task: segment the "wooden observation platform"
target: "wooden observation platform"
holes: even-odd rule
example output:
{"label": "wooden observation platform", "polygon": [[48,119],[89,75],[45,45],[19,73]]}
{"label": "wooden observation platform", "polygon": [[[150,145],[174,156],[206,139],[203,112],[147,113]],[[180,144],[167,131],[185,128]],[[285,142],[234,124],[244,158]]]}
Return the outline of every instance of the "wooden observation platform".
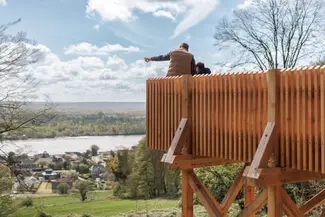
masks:
{"label": "wooden observation platform", "polygon": [[[318,67],[277,70],[270,70],[266,72],[255,72],[211,75],[155,78],[147,80],[147,102],[146,106],[147,118],[147,144],[151,149],[164,150],[168,151],[161,161],[170,164],[170,169],[177,169],[182,170],[182,217],[193,217],[193,193],[196,193],[200,201],[204,206],[210,216],[220,217],[228,216],[228,209],[240,190],[244,187],[245,197],[245,208],[239,216],[254,216],[257,211],[267,204],[269,217],[281,217],[283,213],[290,217],[296,217],[303,216],[322,203],[325,199],[325,188],[301,207],[297,207],[282,187],[282,184],[324,179],[325,175],[325,68]],[[228,164],[234,163],[246,163],[221,203],[213,198],[207,189],[194,173],[194,168]],[[264,189],[258,195],[254,192],[256,187]]]}

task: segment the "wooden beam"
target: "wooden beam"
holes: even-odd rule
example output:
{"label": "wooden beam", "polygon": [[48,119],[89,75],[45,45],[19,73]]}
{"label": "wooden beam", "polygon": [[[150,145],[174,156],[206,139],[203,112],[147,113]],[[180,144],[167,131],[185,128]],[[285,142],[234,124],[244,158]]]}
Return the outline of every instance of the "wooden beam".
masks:
{"label": "wooden beam", "polygon": [[283,212],[282,193],[281,188],[282,190],[282,186],[277,185],[275,186],[271,186],[267,187],[268,199],[268,217],[282,217]]}
{"label": "wooden beam", "polygon": [[300,209],[300,210],[304,215],[306,214],[321,204],[325,199],[325,189],[323,189],[323,190],[319,192],[319,193],[304,204]]}
{"label": "wooden beam", "polygon": [[258,172],[258,179],[252,178],[248,178],[246,177],[249,170],[249,167],[247,167],[244,172],[243,176],[245,177],[243,182],[247,185],[254,186],[259,188],[263,188],[268,186],[271,185],[282,185],[290,183],[304,182],[305,181],[316,180],[325,179],[325,174],[318,173],[306,171],[304,171],[288,168],[267,168],[259,169]]}
{"label": "wooden beam", "polygon": [[268,122],[266,126],[262,137],[260,141],[256,152],[254,157],[247,175],[247,177],[256,179],[260,176],[258,176],[259,172],[259,168],[266,167],[271,156],[273,151],[276,137],[275,130],[275,122]]}
{"label": "wooden beam", "polygon": [[221,207],[218,203],[212,196],[201,181],[198,178],[195,174],[194,172],[189,172],[189,183],[194,192],[197,194],[199,200],[205,208],[208,213],[210,217],[222,217],[223,215],[223,211]]}
{"label": "wooden beam", "polygon": [[185,129],[187,126],[187,118],[182,118],[182,120],[181,120],[177,130],[173,139],[170,147],[168,150],[167,155],[163,156],[162,160],[161,161],[163,162],[172,164],[175,158],[175,155],[180,154],[181,151],[185,140],[186,135],[185,134]]}
{"label": "wooden beam", "polygon": [[236,178],[232,185],[225,196],[221,204],[221,206],[224,212],[226,213],[230,207],[232,203],[241,189],[243,185],[242,179],[243,181],[243,175],[242,177],[245,167],[246,166],[244,166],[239,173]]}
{"label": "wooden beam", "polygon": [[224,165],[228,164],[239,163],[239,161],[222,159],[223,158],[213,158],[197,157],[189,155],[182,155],[178,156],[175,156],[173,163],[170,165],[169,169],[180,170],[197,168],[204,167],[220,165]]}
{"label": "wooden beam", "polygon": [[242,211],[238,216],[239,217],[245,217],[250,216],[258,211],[266,204],[267,200],[267,192],[268,191],[264,190],[256,197],[256,199],[252,202],[243,210]]}
{"label": "wooden beam", "polygon": [[184,170],[182,172],[182,217],[193,217],[193,191],[189,183],[189,175],[188,171]]}
{"label": "wooden beam", "polygon": [[287,216],[290,217],[303,217],[303,215],[299,209],[296,205],[292,200],[285,190],[282,187],[282,195],[284,204],[283,205],[283,209]]}

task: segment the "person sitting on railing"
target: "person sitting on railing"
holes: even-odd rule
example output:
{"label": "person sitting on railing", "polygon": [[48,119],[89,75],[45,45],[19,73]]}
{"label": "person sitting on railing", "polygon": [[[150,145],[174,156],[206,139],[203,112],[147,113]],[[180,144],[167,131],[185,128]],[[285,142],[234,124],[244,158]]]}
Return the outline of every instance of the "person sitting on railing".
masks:
{"label": "person sitting on railing", "polygon": [[193,55],[189,52],[188,53],[189,47],[189,45],[185,43],[182,43],[179,48],[172,51],[165,55],[154,56],[154,57],[149,58],[145,58],[146,63],[147,62],[154,61],[166,61],[170,60],[168,71],[166,76],[180,76],[185,74],[191,75],[195,75],[195,60]]}
{"label": "person sitting on railing", "polygon": [[211,74],[211,72],[209,68],[205,68],[205,67],[204,63],[200,62],[199,61],[196,65],[196,73],[197,75],[206,74]]}

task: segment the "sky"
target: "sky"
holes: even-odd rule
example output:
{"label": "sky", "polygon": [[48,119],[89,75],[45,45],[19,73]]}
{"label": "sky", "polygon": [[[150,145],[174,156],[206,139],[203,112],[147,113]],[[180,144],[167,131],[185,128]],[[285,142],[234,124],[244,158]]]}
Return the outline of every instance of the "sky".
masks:
{"label": "sky", "polygon": [[[38,89],[40,96],[48,95],[53,102],[138,102],[145,101],[145,83],[148,78],[163,76],[167,73],[168,62],[155,62],[145,63],[143,58],[167,53],[176,48],[183,42],[187,42],[190,47],[190,52],[194,54],[196,61],[201,61],[212,70],[217,70],[215,64],[222,55],[214,46],[213,37],[216,23],[224,16],[230,15],[234,9],[245,8],[250,4],[250,0],[27,0],[0,0],[0,25],[22,18],[21,22],[8,29],[7,34],[15,34],[20,31],[26,32],[28,37],[36,41],[43,58],[29,69],[40,82]],[[41,96],[38,100],[42,100]]]}

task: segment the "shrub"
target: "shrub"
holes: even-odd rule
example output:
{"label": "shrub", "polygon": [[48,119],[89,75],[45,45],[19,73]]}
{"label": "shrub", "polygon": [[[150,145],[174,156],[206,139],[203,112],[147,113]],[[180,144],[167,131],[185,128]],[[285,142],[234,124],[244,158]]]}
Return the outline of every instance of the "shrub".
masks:
{"label": "shrub", "polygon": [[37,213],[36,217],[53,217],[51,215],[44,212],[45,211],[41,211]]}
{"label": "shrub", "polygon": [[23,200],[21,203],[22,206],[29,207],[33,206],[33,201],[31,197],[28,197],[24,199]]}
{"label": "shrub", "polygon": [[67,194],[70,187],[67,183],[60,183],[57,188],[57,191],[61,194]]}

